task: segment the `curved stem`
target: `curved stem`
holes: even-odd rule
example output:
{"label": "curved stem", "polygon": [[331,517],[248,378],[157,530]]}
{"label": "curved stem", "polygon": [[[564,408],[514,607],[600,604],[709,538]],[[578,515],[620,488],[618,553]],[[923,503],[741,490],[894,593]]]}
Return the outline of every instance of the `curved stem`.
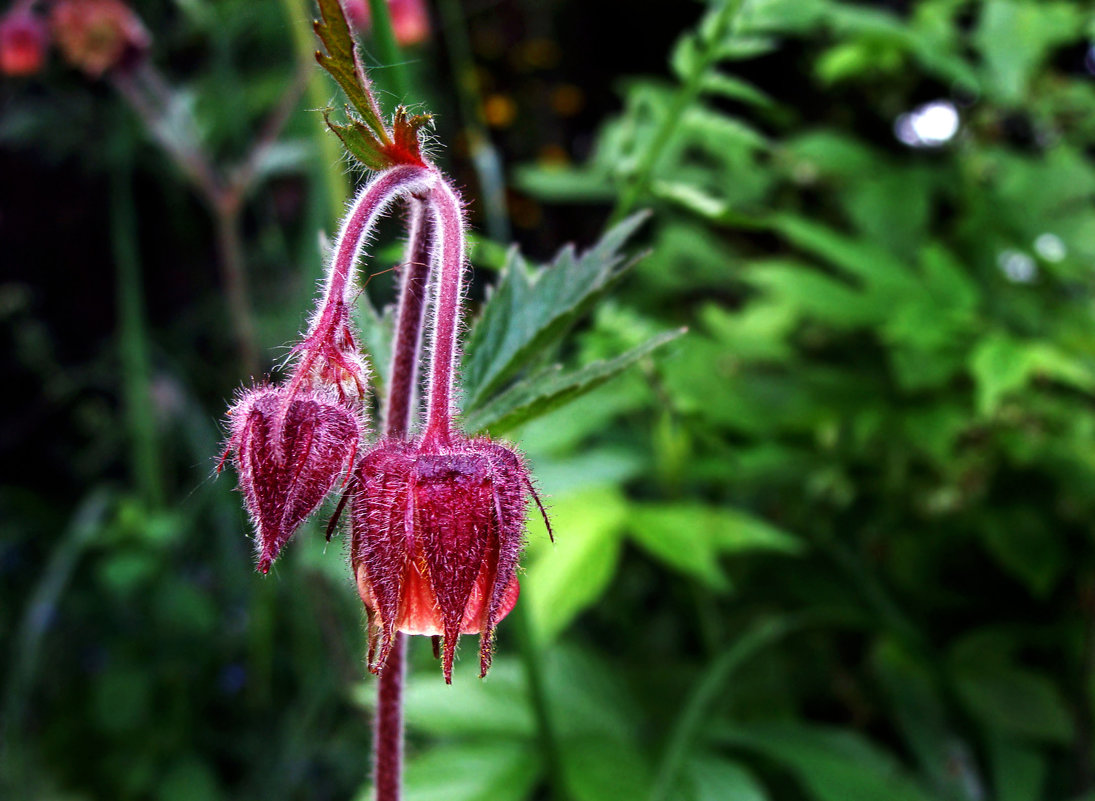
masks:
{"label": "curved stem", "polygon": [[326,287],[320,304],[301,349],[302,355],[291,378],[286,396],[288,400],[304,380],[322,349],[323,342],[338,335],[339,327],[352,303],[353,279],[354,271],[370,234],[378,220],[395,200],[406,194],[424,194],[434,180],[434,173],[421,166],[396,166],[380,173],[359,192],[341,226],[334,249],[334,254],[327,272]]}
{"label": "curved stem", "polygon": [[444,445],[449,441],[451,430],[457,335],[461,317],[462,285],[465,261],[465,243],[463,211],[460,199],[446,181],[440,180],[430,189],[431,211],[433,221],[435,273],[432,348],[429,383],[429,405],[425,437]]}
{"label": "curved stem", "polygon": [[348,290],[352,283],[353,271],[372,229],[394,200],[401,196],[412,192],[421,194],[427,191],[432,176],[429,170],[420,166],[402,165],[380,172],[359,192],[343,222],[337,238],[329,271],[323,305],[312,332],[319,330],[321,322],[335,311],[339,303],[349,306]]}

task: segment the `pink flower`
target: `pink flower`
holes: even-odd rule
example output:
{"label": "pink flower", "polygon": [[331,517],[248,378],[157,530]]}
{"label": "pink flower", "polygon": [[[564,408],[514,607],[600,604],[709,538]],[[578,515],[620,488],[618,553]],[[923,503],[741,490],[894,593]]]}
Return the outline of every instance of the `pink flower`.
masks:
{"label": "pink flower", "polygon": [[231,433],[225,459],[232,453],[246,507],[255,529],[259,554],[258,569],[265,574],[283,546],[333,489],[336,481],[352,467],[362,428],[356,414],[334,394],[310,390],[266,386],[247,391],[229,411]]}
{"label": "pink flower", "polygon": [[527,501],[534,493],[527,469],[515,452],[488,439],[453,438],[445,447],[433,442],[383,441],[364,458],[357,473],[359,490],[353,499],[351,561],[360,595],[370,615],[370,668],[377,672],[385,663],[395,632],[443,636],[443,670],[446,682],[450,682],[456,645],[461,634],[480,634],[480,675],[487,673],[491,660],[495,625],[511,611],[518,597],[517,564],[524,542]]}
{"label": "pink flower", "polygon": [[150,35],[132,9],[120,0],[59,0],[52,7],[50,23],[57,44],[66,59],[73,65],[93,77],[100,77],[111,69],[130,69],[144,56],[150,44]]}
{"label": "pink flower", "polygon": [[[402,46],[411,46],[425,41],[430,35],[430,21],[424,0],[388,0],[389,11],[396,40]],[[371,29],[371,17],[368,0],[343,0],[344,10],[351,25],[359,31],[367,31]]]}
{"label": "pink flower", "polygon": [[13,10],[0,21],[0,73],[13,76],[25,76],[39,72],[44,64],[48,40],[48,34],[45,24],[27,10]]}

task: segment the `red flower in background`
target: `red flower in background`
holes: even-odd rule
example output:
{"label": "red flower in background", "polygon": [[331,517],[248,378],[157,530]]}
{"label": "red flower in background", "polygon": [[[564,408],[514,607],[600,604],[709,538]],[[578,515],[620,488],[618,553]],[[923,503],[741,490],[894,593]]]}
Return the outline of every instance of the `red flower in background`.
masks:
{"label": "red flower in background", "polygon": [[[430,33],[430,20],[424,0],[387,0],[396,41],[402,46],[408,46],[420,43],[428,38]],[[359,31],[367,31],[371,29],[371,17],[368,0],[343,0],[343,5],[350,24]]]}
{"label": "red flower in background", "polygon": [[48,43],[48,32],[45,23],[27,10],[14,9],[0,21],[0,72],[12,76],[24,76],[36,73],[43,67]]}
{"label": "red flower in background", "polygon": [[150,44],[150,35],[132,9],[120,0],[60,0],[52,6],[50,21],[55,40],[67,61],[93,77],[100,77],[111,69],[130,69],[144,56]]}

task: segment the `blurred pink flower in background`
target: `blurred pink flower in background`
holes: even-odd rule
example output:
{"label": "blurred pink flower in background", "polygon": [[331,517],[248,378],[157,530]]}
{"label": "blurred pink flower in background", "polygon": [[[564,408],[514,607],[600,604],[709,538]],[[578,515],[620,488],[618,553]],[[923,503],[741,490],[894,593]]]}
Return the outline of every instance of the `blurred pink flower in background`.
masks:
{"label": "blurred pink flower in background", "polygon": [[[430,33],[430,21],[424,0],[388,0],[394,34],[397,41],[402,47],[417,44],[427,39]],[[348,21],[359,32],[368,31],[371,27],[371,19],[368,0],[343,0],[343,5]]]}
{"label": "blurred pink flower in background", "polygon": [[60,0],[53,5],[50,17],[50,23],[57,44],[67,61],[93,77],[99,77],[111,69],[133,67],[143,56],[150,45],[150,36],[142,23],[131,8],[120,0]]}
{"label": "blurred pink flower in background", "polygon": [[48,43],[48,32],[44,23],[27,9],[12,9],[0,22],[0,73],[13,76],[23,76],[37,73],[43,67]]}

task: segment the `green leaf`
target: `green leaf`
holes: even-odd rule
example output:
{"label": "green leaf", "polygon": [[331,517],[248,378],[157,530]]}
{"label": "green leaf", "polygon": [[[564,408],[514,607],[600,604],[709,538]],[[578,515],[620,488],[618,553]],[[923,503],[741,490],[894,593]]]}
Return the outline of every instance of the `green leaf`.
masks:
{"label": "green leaf", "polygon": [[1054,589],[1068,565],[1069,557],[1059,533],[1045,528],[1044,510],[1032,504],[1013,504],[986,511],[977,530],[988,551],[1004,570],[1022,582],[1035,597],[1044,598]]}
{"label": "green leaf", "polygon": [[1025,342],[1000,333],[983,338],[970,357],[969,368],[977,384],[978,410],[982,415],[992,415],[1007,395],[1024,388],[1033,377],[1039,376],[1060,382],[1086,392],[1095,391],[1095,369],[1046,342]]}
{"label": "green leaf", "polygon": [[525,165],[517,168],[514,175],[514,182],[520,189],[548,202],[591,203],[603,203],[615,199],[616,191],[604,174],[588,169],[577,169],[561,167],[542,167]]}
{"label": "green leaf", "polygon": [[995,736],[989,736],[988,741],[989,760],[992,767],[994,796],[995,801],[1038,801],[1045,798],[1045,784],[1048,773],[1048,765],[1045,757],[1037,749]]}
{"label": "green leaf", "polygon": [[573,247],[564,248],[551,264],[532,272],[515,252],[501,280],[492,293],[466,342],[462,364],[462,380],[466,410],[474,409],[544,349],[553,344],[614,285],[633,262],[627,262],[619,250],[649,215],[639,212],[609,230],[595,247],[576,258]]}
{"label": "green leaf", "polygon": [[371,130],[379,144],[390,144],[389,134],[383,123],[371,86],[363,67],[340,1],[336,0],[317,0],[322,20],[315,21],[314,28],[327,53],[317,51],[316,56],[318,62],[338,83],[365,125]]}
{"label": "green leaf", "polygon": [[348,124],[338,123],[331,120],[329,109],[325,109],[323,113],[325,121],[328,127],[340,140],[351,155],[369,169],[382,169],[390,164],[388,157],[383,154],[380,144],[362,122],[351,116]]}
{"label": "green leaf", "polygon": [[729,99],[738,101],[764,108],[772,108],[775,104],[771,97],[751,84],[734,76],[715,71],[706,73],[701,83],[702,91]]}
{"label": "green leaf", "polygon": [[[484,743],[470,743],[435,747],[408,761],[404,781],[404,798],[408,801],[523,801],[529,797],[540,776],[541,768],[540,760],[529,742],[492,740]],[[361,794],[360,799],[370,798],[368,791]]]}
{"label": "green leaf", "polygon": [[783,765],[796,776],[800,784],[811,796],[821,801],[933,801],[932,797],[915,782],[893,757],[857,734],[837,729],[791,723],[759,723],[748,726],[722,726],[716,731],[719,738],[733,745],[754,750]]}
{"label": "green leaf", "polygon": [[1003,102],[1018,103],[1025,97],[1034,74],[1055,47],[1083,38],[1082,15],[1076,4],[1064,2],[1023,2],[1019,0],[989,0],[983,6],[974,41],[984,59],[989,86]]}
{"label": "green leaf", "polygon": [[[503,658],[495,659],[487,678],[478,679],[478,653],[473,636],[461,639],[460,657],[454,672],[454,685],[447,685],[442,681],[438,670],[412,672],[407,679],[404,714],[407,725],[411,730],[441,737],[495,735],[509,739],[532,738],[535,733],[535,722],[528,701],[528,692],[523,669],[517,660]],[[370,708],[375,706],[376,680],[370,677],[356,691],[357,701]]]}
{"label": "green leaf", "polygon": [[971,712],[986,726],[1005,735],[1028,738],[1059,744],[1066,744],[1072,736],[1071,717],[1059,692],[1048,677],[1028,669],[1005,665],[982,665],[964,667],[957,672],[955,680],[960,696]]}
{"label": "green leaf", "polygon": [[682,772],[683,778],[681,790],[675,797],[675,801],[767,801],[768,794],[752,773],[739,763],[710,755],[700,755],[692,758],[686,763]]}
{"label": "green leaf", "polygon": [[931,670],[895,640],[885,639],[877,644],[871,656],[872,668],[885,694],[888,705],[908,748],[916,757],[923,772],[938,786],[945,789],[956,798],[962,796],[965,787],[982,783],[973,766],[960,757],[971,749],[956,736],[948,719],[948,713]]}
{"label": "green leaf", "polygon": [[629,511],[619,490],[606,487],[587,491],[561,499],[551,504],[550,515],[557,541],[550,543],[540,522],[534,520],[527,574],[522,583],[522,603],[527,604],[533,629],[540,641],[552,640],[583,610],[598,599],[614,576],[621,546],[621,534]]}
{"label": "green leaf", "polygon": [[562,746],[563,767],[567,790],[574,801],[632,801],[645,798],[649,792],[650,780],[650,763],[631,743],[596,735],[564,739]]}
{"label": "green leaf", "polygon": [[571,373],[563,373],[562,365],[553,365],[515,384],[480,407],[472,409],[464,419],[465,429],[474,432],[486,431],[495,436],[560,406],[600,386],[658,348],[685,333],[684,328],[661,334],[613,359],[595,361]]}
{"label": "green leaf", "polygon": [[801,551],[801,543],[790,535],[759,519],[740,510],[687,503],[671,504],[646,504],[633,506],[628,515],[628,526],[633,540],[654,557],[671,567],[700,579],[715,589],[726,590],[729,583],[719,563],[719,557],[725,554],[757,550],[772,550],[795,555]]}

